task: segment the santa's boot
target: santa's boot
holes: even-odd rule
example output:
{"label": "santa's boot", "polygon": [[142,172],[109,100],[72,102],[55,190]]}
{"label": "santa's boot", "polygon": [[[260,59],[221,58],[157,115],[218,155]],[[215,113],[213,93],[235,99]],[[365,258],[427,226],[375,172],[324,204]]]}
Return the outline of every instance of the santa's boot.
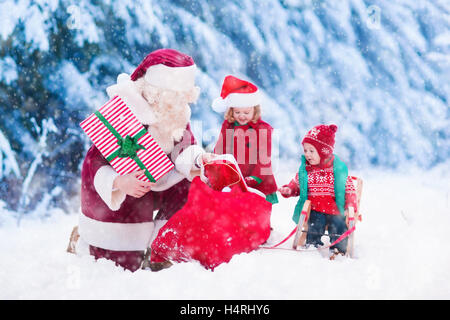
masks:
{"label": "santa's boot", "polygon": [[76,254],[76,250],[77,242],[80,236],[79,235],[78,230],[78,226],[75,226],[72,231],[71,234],[69,241],[68,247],[67,247],[66,251],[70,253]]}
{"label": "santa's boot", "polygon": [[149,269],[154,272],[160,271],[167,268],[171,267],[173,265],[170,261],[159,258],[158,256],[154,254],[152,256],[151,251],[151,250],[152,249],[148,248],[146,253],[145,254],[142,265],[142,269],[147,270]]}
{"label": "santa's boot", "polygon": [[153,272],[162,271],[160,270],[166,269],[172,266],[173,264],[169,261],[165,261],[161,262],[150,262],[149,267]]}
{"label": "santa's boot", "polygon": [[155,225],[152,237],[150,240],[150,244],[147,249],[145,253],[142,265],[142,269],[147,270],[149,269],[155,272],[168,268],[173,265],[170,261],[160,258],[151,252],[151,245],[156,238],[158,234],[160,229],[167,223],[167,220],[155,220]]}

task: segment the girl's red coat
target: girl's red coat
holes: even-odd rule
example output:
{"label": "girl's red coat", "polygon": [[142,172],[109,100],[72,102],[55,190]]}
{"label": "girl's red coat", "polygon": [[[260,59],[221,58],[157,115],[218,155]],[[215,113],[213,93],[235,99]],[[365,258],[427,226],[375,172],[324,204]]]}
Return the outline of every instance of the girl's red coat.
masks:
{"label": "girl's red coat", "polygon": [[215,154],[232,154],[235,158],[244,177],[251,177],[255,179],[252,182],[246,181],[249,186],[263,192],[266,196],[277,191],[277,185],[272,171],[271,160],[271,148],[273,128],[266,122],[259,120],[255,123],[251,122],[245,125],[239,125],[236,123],[229,123],[226,119],[222,125],[220,134],[214,150]]}

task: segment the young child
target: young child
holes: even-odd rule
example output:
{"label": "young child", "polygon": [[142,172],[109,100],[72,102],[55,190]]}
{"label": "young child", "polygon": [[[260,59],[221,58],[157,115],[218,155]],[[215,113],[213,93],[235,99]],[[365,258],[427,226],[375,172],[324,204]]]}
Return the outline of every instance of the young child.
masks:
{"label": "young child", "polygon": [[266,196],[266,200],[274,204],[279,202],[276,194],[277,188],[271,165],[271,140],[273,128],[267,123],[261,120],[260,94],[257,87],[251,83],[230,75],[225,78],[223,83],[220,97],[213,101],[212,108],[217,112],[224,112],[225,121],[223,122],[220,134],[214,149],[214,153],[219,154],[230,154],[234,156],[238,164],[247,185],[250,187],[258,190]]}
{"label": "young child", "polygon": [[[346,220],[348,207],[352,206],[356,210],[356,192],[351,179],[348,175],[347,167],[333,152],[335,140],[336,125],[322,125],[314,127],[307,133],[302,142],[304,152],[299,171],[289,184],[282,187],[278,190],[284,197],[300,196],[294,211],[293,219],[297,224],[304,203],[307,199],[311,201],[311,212],[308,221],[308,230],[306,244],[316,246],[323,245],[321,238],[327,225],[331,243],[333,242],[348,229]],[[347,238],[346,238],[329,249],[335,253],[329,259],[333,259],[337,253],[346,254]]]}

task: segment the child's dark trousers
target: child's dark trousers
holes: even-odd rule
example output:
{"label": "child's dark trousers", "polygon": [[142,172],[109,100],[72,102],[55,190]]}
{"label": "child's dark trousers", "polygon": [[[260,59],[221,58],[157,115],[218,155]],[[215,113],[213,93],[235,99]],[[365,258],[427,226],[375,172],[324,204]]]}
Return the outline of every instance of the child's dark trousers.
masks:
{"label": "child's dark trousers", "polygon": [[[330,242],[333,243],[341,235],[348,230],[345,222],[345,218],[341,215],[335,215],[327,214],[315,211],[311,211],[310,216],[308,220],[308,231],[306,240],[306,244],[317,246],[322,245],[321,236],[324,235],[326,226],[328,225],[328,234],[330,238]],[[347,237],[334,246],[331,247],[331,249],[337,248],[339,252],[346,253],[347,245]]]}

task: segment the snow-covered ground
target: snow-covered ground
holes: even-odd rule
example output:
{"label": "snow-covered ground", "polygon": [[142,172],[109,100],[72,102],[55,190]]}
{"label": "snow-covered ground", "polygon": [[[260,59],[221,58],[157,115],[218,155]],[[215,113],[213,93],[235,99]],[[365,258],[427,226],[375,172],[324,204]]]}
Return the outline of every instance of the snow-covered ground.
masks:
{"label": "snow-covered ground", "polygon": [[[355,173],[365,179],[361,207],[364,221],[356,226],[356,259],[339,258],[333,262],[325,259],[317,252],[297,252],[282,250],[260,250],[236,256],[227,264],[221,265],[212,272],[204,269],[197,263],[182,263],[157,273],[140,270],[134,273],[122,270],[109,261],[104,260],[94,261],[90,256],[78,257],[65,252],[71,228],[78,222],[76,212],[68,215],[57,211],[44,221],[28,218],[22,219],[21,226],[17,227],[14,220],[5,218],[9,213],[0,208],[0,299],[354,299],[450,299],[450,252],[448,242],[448,231],[450,224],[450,167],[448,162],[427,172],[413,169],[397,172],[374,170]],[[271,240],[275,243],[283,239],[295,227],[290,218],[296,199],[283,199],[274,208],[272,219],[273,232]],[[287,182],[294,171],[285,171],[277,175],[280,184]],[[282,247],[290,247],[293,240],[289,240]]]}

